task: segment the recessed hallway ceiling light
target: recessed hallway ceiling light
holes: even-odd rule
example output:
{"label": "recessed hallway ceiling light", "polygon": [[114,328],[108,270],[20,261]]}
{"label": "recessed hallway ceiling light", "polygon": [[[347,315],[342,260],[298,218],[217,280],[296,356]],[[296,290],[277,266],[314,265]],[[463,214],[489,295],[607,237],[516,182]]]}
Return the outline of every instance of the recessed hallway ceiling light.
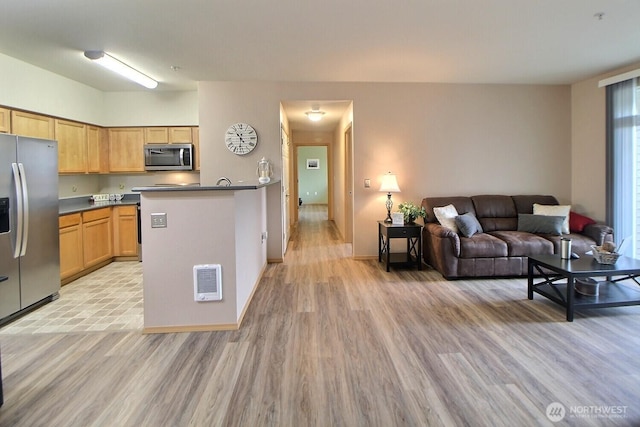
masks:
{"label": "recessed hallway ceiling light", "polygon": [[325,113],[325,112],[319,110],[319,107],[315,108],[312,107],[312,110],[305,113],[309,119],[310,120],[315,122],[320,121],[323,117]]}

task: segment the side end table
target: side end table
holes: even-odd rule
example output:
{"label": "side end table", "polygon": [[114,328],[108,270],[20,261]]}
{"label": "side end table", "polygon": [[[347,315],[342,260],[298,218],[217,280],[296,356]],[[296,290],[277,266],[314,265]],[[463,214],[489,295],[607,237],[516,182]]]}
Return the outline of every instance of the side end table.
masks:
{"label": "side end table", "polygon": [[[389,223],[384,221],[378,221],[378,242],[379,262],[382,262],[384,256],[386,264],[386,271],[390,272],[390,265],[397,264],[407,265],[414,264],[422,271],[422,225],[414,223],[401,225]],[[391,253],[391,239],[402,238],[406,239],[406,251],[398,253]]]}

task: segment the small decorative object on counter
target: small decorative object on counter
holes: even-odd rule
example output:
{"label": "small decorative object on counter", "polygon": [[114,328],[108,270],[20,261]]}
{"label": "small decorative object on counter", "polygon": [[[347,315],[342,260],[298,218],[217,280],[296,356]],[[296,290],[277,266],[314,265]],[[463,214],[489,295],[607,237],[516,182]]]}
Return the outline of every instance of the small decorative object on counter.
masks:
{"label": "small decorative object on counter", "polygon": [[411,202],[404,202],[399,205],[399,211],[403,214],[404,218],[404,222],[407,224],[413,224],[418,217],[424,218],[426,216],[426,212],[423,207],[419,207],[415,205]]}
{"label": "small decorative object on counter", "polygon": [[264,157],[258,162],[257,172],[259,183],[264,184],[269,183],[273,172],[272,167],[269,161]]}

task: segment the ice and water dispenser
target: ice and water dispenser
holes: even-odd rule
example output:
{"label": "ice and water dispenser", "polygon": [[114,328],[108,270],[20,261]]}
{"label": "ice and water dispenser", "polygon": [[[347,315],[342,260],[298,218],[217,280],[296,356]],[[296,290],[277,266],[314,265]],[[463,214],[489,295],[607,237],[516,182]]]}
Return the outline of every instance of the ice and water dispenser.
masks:
{"label": "ice and water dispenser", "polygon": [[0,233],[6,233],[10,231],[9,223],[9,198],[0,198]]}

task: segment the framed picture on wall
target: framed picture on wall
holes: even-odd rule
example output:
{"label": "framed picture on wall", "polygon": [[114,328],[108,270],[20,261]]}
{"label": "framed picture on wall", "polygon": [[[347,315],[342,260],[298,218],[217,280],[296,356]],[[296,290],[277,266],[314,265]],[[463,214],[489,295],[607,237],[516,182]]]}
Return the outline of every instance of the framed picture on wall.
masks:
{"label": "framed picture on wall", "polygon": [[306,161],[307,169],[320,169],[319,163],[319,159],[307,159]]}

